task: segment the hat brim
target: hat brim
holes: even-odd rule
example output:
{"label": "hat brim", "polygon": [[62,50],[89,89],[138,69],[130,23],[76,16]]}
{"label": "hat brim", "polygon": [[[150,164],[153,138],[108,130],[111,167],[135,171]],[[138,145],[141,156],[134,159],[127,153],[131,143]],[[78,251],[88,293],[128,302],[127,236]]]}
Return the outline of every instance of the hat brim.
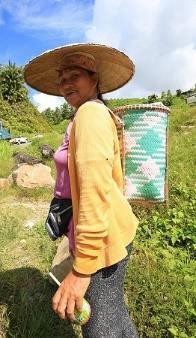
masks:
{"label": "hat brim", "polygon": [[68,54],[76,52],[83,52],[91,54],[95,59],[97,71],[99,75],[99,87],[100,93],[107,93],[115,90],[126,84],[133,76],[135,71],[135,67],[131,59],[124,53],[114,48],[98,44],[73,44],[60,47],[47,51],[31,60],[24,68],[24,77],[27,84],[38,91],[48,94],[58,96],[62,96],[59,91],[58,85],[59,79],[58,80],[59,75],[58,70],[64,57]]}

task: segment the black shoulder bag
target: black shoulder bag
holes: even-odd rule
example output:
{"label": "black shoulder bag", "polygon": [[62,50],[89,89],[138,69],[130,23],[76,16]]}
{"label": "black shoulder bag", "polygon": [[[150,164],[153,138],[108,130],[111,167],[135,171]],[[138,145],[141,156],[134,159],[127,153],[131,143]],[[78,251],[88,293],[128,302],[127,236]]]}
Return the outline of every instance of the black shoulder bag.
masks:
{"label": "black shoulder bag", "polygon": [[49,236],[53,241],[57,239],[57,238],[67,234],[68,228],[69,223],[73,214],[72,205],[72,200],[70,199],[61,199],[54,197],[51,202],[49,212],[47,218],[45,222],[45,227],[47,231]]}

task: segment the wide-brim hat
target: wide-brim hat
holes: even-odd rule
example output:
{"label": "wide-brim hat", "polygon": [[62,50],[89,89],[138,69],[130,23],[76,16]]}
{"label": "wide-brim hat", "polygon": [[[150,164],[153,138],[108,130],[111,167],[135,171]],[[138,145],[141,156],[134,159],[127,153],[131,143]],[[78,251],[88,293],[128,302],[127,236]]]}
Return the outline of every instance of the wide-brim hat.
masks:
{"label": "wide-brim hat", "polygon": [[86,53],[92,55],[95,61],[96,67],[96,72],[98,73],[99,83],[99,93],[105,93],[113,91],[125,85],[133,76],[135,71],[135,67],[131,59],[124,53],[114,48],[99,44],[95,44],[75,44],[62,46],[45,52],[31,60],[24,68],[24,77],[27,84],[33,88],[41,92],[57,96],[62,96],[59,91],[59,69],[62,68],[62,64],[65,57],[75,53]]}

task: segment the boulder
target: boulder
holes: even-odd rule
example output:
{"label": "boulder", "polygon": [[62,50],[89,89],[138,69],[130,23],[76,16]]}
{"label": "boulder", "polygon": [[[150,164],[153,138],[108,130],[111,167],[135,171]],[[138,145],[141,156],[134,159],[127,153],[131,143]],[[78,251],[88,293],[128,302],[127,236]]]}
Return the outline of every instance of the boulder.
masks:
{"label": "boulder", "polygon": [[25,153],[21,152],[14,152],[13,157],[16,163],[16,164],[25,163],[32,165],[34,164],[41,163],[42,161],[42,160]]}
{"label": "boulder", "polygon": [[54,180],[51,175],[51,168],[47,166],[42,164],[38,164],[32,165],[25,164],[23,165],[22,165],[17,169],[13,171],[12,175],[14,183],[21,187],[27,188],[44,187],[54,187]]}
{"label": "boulder", "polygon": [[41,153],[44,158],[52,158],[54,153],[54,151],[51,146],[47,144],[44,144],[40,146]]}

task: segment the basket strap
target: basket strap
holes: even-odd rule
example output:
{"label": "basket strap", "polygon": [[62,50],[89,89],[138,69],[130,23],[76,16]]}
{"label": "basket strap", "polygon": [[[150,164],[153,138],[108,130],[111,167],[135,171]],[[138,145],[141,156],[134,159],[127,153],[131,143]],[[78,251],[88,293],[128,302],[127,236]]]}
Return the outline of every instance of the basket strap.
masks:
{"label": "basket strap", "polygon": [[[118,138],[120,151],[121,165],[122,167],[124,184],[125,186],[125,146],[124,129],[124,124],[122,119],[118,116],[110,109],[106,106],[116,126]],[[97,99],[93,100],[101,104],[104,104],[101,100]]]}
{"label": "basket strap", "polygon": [[[124,187],[125,185],[125,147],[124,130],[124,124],[122,119],[118,116],[110,109],[106,106],[105,106],[109,112],[115,124],[117,130],[117,134],[119,143],[120,154],[122,170],[123,171],[123,175]],[[101,100],[97,99],[93,99],[89,101],[94,101],[101,104],[104,104]],[[73,119],[73,121],[75,117],[74,115]]]}

